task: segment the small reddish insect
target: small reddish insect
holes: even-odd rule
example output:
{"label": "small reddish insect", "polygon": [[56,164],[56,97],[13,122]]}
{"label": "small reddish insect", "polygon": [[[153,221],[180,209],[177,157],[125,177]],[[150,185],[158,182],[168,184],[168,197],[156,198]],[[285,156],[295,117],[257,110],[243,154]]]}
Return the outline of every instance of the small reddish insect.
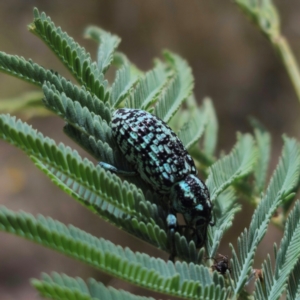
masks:
{"label": "small reddish insect", "polygon": [[214,258],[213,257],[214,263],[212,266],[212,270],[214,271],[215,270],[221,274],[224,275],[225,275],[228,269],[231,274],[231,270],[229,262],[228,256],[222,255],[223,254],[218,254],[218,259]]}

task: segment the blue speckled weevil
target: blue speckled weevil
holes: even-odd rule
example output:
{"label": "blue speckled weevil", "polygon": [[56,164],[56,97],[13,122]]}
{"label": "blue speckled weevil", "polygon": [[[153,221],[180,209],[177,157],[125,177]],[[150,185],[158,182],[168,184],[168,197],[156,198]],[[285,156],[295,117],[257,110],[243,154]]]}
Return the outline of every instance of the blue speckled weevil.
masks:
{"label": "blue speckled weevil", "polygon": [[[206,237],[207,225],[213,225],[212,218],[212,205],[207,187],[197,176],[197,171],[193,160],[185,148],[180,140],[168,125],[154,115],[142,110],[123,108],[115,111],[112,117],[111,123],[112,133],[121,151],[127,160],[132,164],[143,180],[149,184],[159,195],[166,196],[169,200],[169,213],[166,220],[171,238],[171,254],[170,259],[174,260],[175,255],[174,238],[174,234],[178,229],[176,213],[181,213],[185,219],[186,225],[181,227],[193,231],[194,239],[197,247],[203,246]],[[114,172],[119,172],[116,168],[105,163],[100,163],[101,166]],[[124,174],[127,172],[120,171]]]}

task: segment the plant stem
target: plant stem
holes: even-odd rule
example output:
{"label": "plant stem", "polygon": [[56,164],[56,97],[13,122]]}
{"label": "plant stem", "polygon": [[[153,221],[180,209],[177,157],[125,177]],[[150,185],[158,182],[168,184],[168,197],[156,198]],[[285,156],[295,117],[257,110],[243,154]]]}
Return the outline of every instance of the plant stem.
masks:
{"label": "plant stem", "polygon": [[299,67],[296,60],[294,55],[287,41],[284,36],[280,35],[279,35],[272,39],[272,43],[276,50],[278,51],[281,58],[286,69],[291,80],[298,98],[298,99],[300,103],[300,74]]}

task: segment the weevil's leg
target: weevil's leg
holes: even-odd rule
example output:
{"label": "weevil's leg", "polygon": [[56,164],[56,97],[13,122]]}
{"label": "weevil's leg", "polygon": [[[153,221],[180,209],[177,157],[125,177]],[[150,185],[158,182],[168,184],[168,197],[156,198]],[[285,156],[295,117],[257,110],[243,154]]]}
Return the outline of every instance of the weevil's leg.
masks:
{"label": "weevil's leg", "polygon": [[177,231],[178,227],[176,214],[174,211],[170,210],[170,212],[169,212],[166,220],[168,228],[168,233],[170,241],[171,251],[169,258],[173,263],[176,255],[175,238],[175,234]]}
{"label": "weevil's leg", "polygon": [[204,226],[198,227],[196,228],[195,235],[196,241],[195,239],[196,248],[200,248],[204,246],[207,236],[207,225],[202,225]]}
{"label": "weevil's leg", "polygon": [[115,167],[107,163],[103,162],[99,162],[98,165],[99,165],[106,170],[108,170],[114,173],[115,173],[126,176],[135,176],[139,173],[132,171],[126,171],[118,169]]}

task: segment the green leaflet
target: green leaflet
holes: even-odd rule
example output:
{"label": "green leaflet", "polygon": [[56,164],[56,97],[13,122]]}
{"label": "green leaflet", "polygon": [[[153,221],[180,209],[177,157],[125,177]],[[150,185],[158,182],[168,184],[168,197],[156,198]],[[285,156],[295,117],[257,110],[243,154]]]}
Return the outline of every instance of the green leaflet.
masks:
{"label": "green leaflet", "polygon": [[[178,111],[172,119],[170,123],[171,128],[177,128],[184,120],[188,125],[189,133],[187,137],[181,137],[181,133],[179,132],[181,138],[187,140],[183,143],[188,146],[189,152],[195,160],[199,163],[197,166],[205,175],[207,172],[207,168],[211,166],[216,160],[214,156],[217,141],[218,125],[215,112],[211,101],[208,97],[203,100],[203,105],[200,109],[200,111],[193,94],[186,101],[187,109],[182,109]],[[197,141],[202,138],[199,148],[197,144]],[[181,125],[181,130],[183,129],[183,125]]]}
{"label": "green leaflet", "polygon": [[60,274],[53,272],[50,276],[44,273],[43,272],[41,280],[35,279],[31,280],[32,285],[39,291],[40,295],[49,299],[76,300],[94,300],[98,299],[113,300],[117,299],[120,300],[155,300],[153,298],[138,296],[132,294],[123,290],[117,290],[111,287],[105,287],[102,283],[95,280],[91,278],[86,283],[80,278],[73,278],[68,276],[64,274]]}
{"label": "green leaflet", "polygon": [[263,265],[263,270],[264,278],[268,278],[268,284],[264,287],[262,287],[261,281],[257,281],[257,287],[256,298],[260,300],[266,300],[264,299],[273,300],[279,299],[285,288],[287,280],[292,270],[293,270],[299,259],[300,237],[300,202],[297,201],[287,220],[282,241],[281,242],[279,250],[276,256],[275,271],[273,274],[272,268],[268,267],[271,265],[269,261],[265,261]]}
{"label": "green leaflet", "polygon": [[232,264],[234,283],[234,294],[237,295],[240,293],[246,282],[250,271],[256,249],[266,232],[269,223],[272,216],[284,198],[288,197],[299,180],[300,164],[300,152],[299,145],[294,139],[284,138],[284,146],[281,159],[271,179],[270,183],[266,192],[255,211],[250,225],[249,230],[245,229],[238,239],[239,256],[231,246],[233,252],[232,257]]}
{"label": "green leaflet", "polygon": [[104,104],[105,100],[108,96],[103,87],[99,87],[97,91],[97,96],[93,95],[87,91],[85,87],[80,88],[51,70],[47,70],[30,60],[26,60],[22,57],[9,55],[0,51],[0,70],[11,75],[29,82],[36,85],[41,86],[47,82],[55,87],[55,89],[61,93],[63,92],[72,99],[80,102],[82,106],[86,106],[91,112],[102,115],[104,119],[110,120],[110,112]]}
{"label": "green leaflet", "polygon": [[[111,129],[108,123],[111,117],[110,114],[110,110],[107,105],[97,99],[88,97],[80,97],[80,102],[70,98],[64,93],[60,93],[54,86],[47,82],[43,86],[44,96],[44,102],[46,106],[58,115],[66,120],[68,123],[64,128],[65,133],[84,148],[99,161],[104,161],[125,170],[129,170],[132,168],[122,157],[118,150],[112,137]],[[92,112],[88,109],[91,107]],[[93,113],[94,110],[98,113]]]}
{"label": "green leaflet", "polygon": [[202,136],[207,120],[206,116],[201,112],[199,108],[197,108],[192,116],[189,121],[184,124],[178,132],[178,136],[182,142],[183,144],[188,150],[198,142]]}
{"label": "green leaflet", "polygon": [[271,146],[271,137],[269,133],[261,128],[256,127],[254,131],[257,144],[258,152],[258,158],[257,163],[254,170],[255,181],[255,190],[257,195],[259,195],[264,189],[266,183],[267,173],[270,158]]}
{"label": "green leaflet", "polygon": [[195,96],[194,94],[191,94],[187,99],[185,103],[185,108],[181,107],[180,108],[174,115],[167,125],[174,129],[172,130],[178,134],[178,132],[184,125],[186,123],[192,118],[200,111],[198,110],[202,111],[202,107],[199,108],[199,106],[196,101]]}
{"label": "green leaflet", "polygon": [[298,261],[295,267],[291,273],[289,277],[288,284],[287,296],[287,300],[296,300],[300,298],[300,261]]}
{"label": "green leaflet", "polygon": [[37,9],[34,9],[34,16],[35,16],[33,24],[29,25],[29,30],[41,38],[58,57],[62,62],[70,71],[81,84],[85,85],[88,90],[99,98],[101,97],[102,90],[107,88],[107,83],[102,72],[95,63],[92,62],[89,54],[73,40],[73,38],[69,37],[66,32],[63,32],[60,27],[56,27],[49,17],[47,17],[45,13],[39,13]]}
{"label": "green leaflet", "polygon": [[132,185],[127,186],[127,189],[124,189],[121,180],[115,175],[100,169],[99,167],[95,167],[91,162],[86,159],[82,160],[77,152],[61,144],[57,147],[54,141],[48,138],[44,138],[42,134],[33,129],[27,124],[6,115],[0,115],[0,134],[1,138],[20,148],[28,154],[43,162],[43,166],[50,168],[52,172],[56,172],[64,176],[65,180],[71,179],[77,182],[77,184],[81,185],[93,195],[91,204],[95,204],[100,199],[113,204],[120,209],[126,211],[130,214],[134,213],[137,204],[143,197],[140,191]]}
{"label": "green leaflet", "polygon": [[275,6],[272,2],[272,0],[261,0],[263,1],[255,0],[233,0],[245,14],[266,36],[270,38],[278,36],[280,31],[280,21],[277,10]]}
{"label": "green leaflet", "polygon": [[0,210],[0,230],[16,234],[35,242],[46,246],[68,255],[122,279],[153,290],[171,295],[186,298],[199,297],[210,294],[209,299],[226,299],[228,292],[224,287],[224,282],[221,276],[217,285],[210,276],[208,269],[202,266],[192,265],[189,266],[185,263],[176,262],[175,264],[151,257],[145,254],[135,253],[127,248],[125,250],[104,239],[94,237],[72,226],[67,227],[61,223],[50,218],[45,218],[41,215],[36,219],[30,215],[23,212],[15,213],[3,207]]}
{"label": "green leaflet", "polygon": [[204,104],[204,116],[205,114],[207,120],[207,124],[205,128],[203,146],[203,151],[207,156],[212,157],[214,154],[216,147],[217,141],[218,135],[217,137],[218,131],[218,123],[215,110],[211,99],[209,98],[205,98],[203,102]]}
{"label": "green leaflet", "polygon": [[5,53],[0,51],[0,70],[3,72],[21,79],[36,85],[41,86],[44,81],[47,80],[53,83],[53,82],[58,80],[62,78],[62,77],[54,73],[53,71],[47,70],[35,63],[31,60],[26,60],[22,57],[14,55],[9,55]]}
{"label": "green leaflet", "polygon": [[[87,135],[93,136],[96,140],[100,140],[107,143],[111,146],[115,145],[112,140],[112,136],[111,129],[108,123],[110,119],[110,110],[101,101],[99,104],[99,113],[97,114],[90,112],[87,106],[82,106],[81,103],[71,98],[67,97],[65,93],[60,93],[54,86],[47,82],[43,85],[43,89],[45,97],[43,99],[46,106],[58,115],[63,118],[71,125],[77,129],[83,132]],[[105,118],[109,118],[108,122]]]}
{"label": "green leaflet", "polygon": [[155,115],[162,119],[164,122],[168,123],[173,116],[185,100],[189,97],[192,92],[194,81],[191,70],[186,61],[179,56],[175,54],[169,52],[165,52],[164,55],[166,60],[174,71],[176,73],[172,77],[168,84],[158,98],[157,103],[155,107]]}
{"label": "green leaflet", "polygon": [[[164,289],[164,284],[169,283],[176,290],[178,290],[178,276],[173,268],[173,275],[169,275],[169,268],[164,267],[165,272],[161,274],[151,268],[143,266],[147,263],[152,266],[149,256],[144,254],[136,256],[133,252],[128,249],[125,250],[104,239],[99,239],[88,234],[72,226],[67,227],[61,223],[50,218],[46,218],[40,216],[36,219],[30,215],[22,212],[15,213],[3,207],[0,211],[0,230],[22,235],[23,237],[61,252],[113,275],[115,276],[138,284],[143,277],[146,287],[150,288],[156,283],[165,283],[157,286],[156,290]],[[166,273],[168,278],[162,278]],[[160,263],[167,264],[163,261],[159,260]],[[130,272],[123,272],[126,268]]]}
{"label": "green leaflet", "polygon": [[206,245],[207,257],[212,258],[216,256],[221,240],[226,230],[227,230],[231,227],[233,219],[236,213],[241,210],[241,206],[236,203],[236,196],[233,189],[227,189],[225,192],[218,196],[218,197],[214,202],[214,219],[216,223],[215,226],[210,226],[209,225],[207,235]]}
{"label": "green leaflet", "polygon": [[100,44],[98,50],[98,68],[101,73],[105,74],[105,73],[108,69],[113,61],[114,53],[119,44],[121,40],[118,36],[112,34],[98,27],[94,26],[91,26],[87,28],[85,32],[85,36],[93,39],[99,43]]}
{"label": "green leaflet", "polygon": [[[99,185],[105,187],[108,192],[109,197],[100,197],[91,189],[87,188],[78,181],[67,177],[62,173],[58,172],[54,169],[46,166],[34,157],[31,157],[36,166],[48,176],[52,181],[55,184],[66,193],[76,200],[85,207],[98,215],[103,219],[154,246],[166,251],[170,251],[164,222],[158,214],[158,209],[155,205],[145,201],[141,195],[137,194],[128,194],[127,198],[122,197],[116,184],[111,183],[109,184],[103,179]],[[196,257],[197,258],[196,249],[193,249],[188,253],[181,254],[183,258]],[[122,192],[128,193],[130,187],[127,182],[123,182]],[[113,199],[120,199],[123,203],[116,203]],[[128,207],[135,207],[129,212]],[[186,240],[184,239],[185,244],[187,244]]]}
{"label": "green leaflet", "polygon": [[221,192],[225,190],[228,186],[232,185],[235,181],[243,177],[251,172],[255,163],[257,154],[252,136],[248,134],[240,135],[237,143],[234,147],[230,154],[217,161],[217,162],[210,167],[210,172],[209,176],[206,181],[206,184],[210,192],[211,200],[214,201]]}
{"label": "green leaflet", "polygon": [[126,106],[132,108],[147,110],[157,101],[158,97],[162,94],[164,86],[166,86],[169,80],[169,76],[165,64],[158,60],[156,60],[156,64],[154,68],[141,77],[137,85],[131,92],[126,102]]}
{"label": "green leaflet", "polygon": [[117,108],[122,102],[125,98],[129,96],[131,90],[138,79],[138,77],[131,74],[131,70],[129,64],[125,64],[117,71],[116,76],[116,78],[111,88],[111,93],[110,102],[111,106]]}

